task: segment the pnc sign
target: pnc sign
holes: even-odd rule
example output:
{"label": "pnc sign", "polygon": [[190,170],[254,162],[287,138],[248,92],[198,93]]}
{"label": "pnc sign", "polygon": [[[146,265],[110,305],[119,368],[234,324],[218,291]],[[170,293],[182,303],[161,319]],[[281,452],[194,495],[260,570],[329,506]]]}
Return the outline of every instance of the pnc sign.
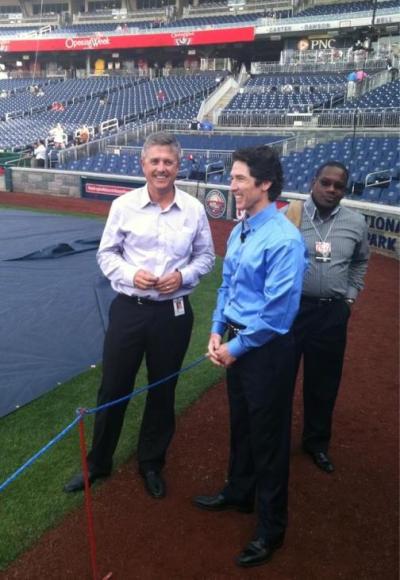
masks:
{"label": "pnc sign", "polygon": [[297,49],[301,51],[310,50],[323,50],[336,48],[336,38],[313,39],[303,38],[298,41],[297,45]]}

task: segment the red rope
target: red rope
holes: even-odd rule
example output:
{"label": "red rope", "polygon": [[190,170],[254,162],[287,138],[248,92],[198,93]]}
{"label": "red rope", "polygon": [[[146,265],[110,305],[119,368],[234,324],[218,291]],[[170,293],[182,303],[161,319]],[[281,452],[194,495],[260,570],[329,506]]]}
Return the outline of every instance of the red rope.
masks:
{"label": "red rope", "polygon": [[96,554],[96,543],[94,529],[93,516],[89,478],[89,472],[87,460],[84,426],[84,409],[80,409],[81,420],[79,422],[79,429],[80,443],[82,467],[82,471],[84,479],[85,489],[84,487],[86,512],[87,518],[87,527],[91,561],[92,573],[93,580],[97,580],[99,579],[97,567]]}

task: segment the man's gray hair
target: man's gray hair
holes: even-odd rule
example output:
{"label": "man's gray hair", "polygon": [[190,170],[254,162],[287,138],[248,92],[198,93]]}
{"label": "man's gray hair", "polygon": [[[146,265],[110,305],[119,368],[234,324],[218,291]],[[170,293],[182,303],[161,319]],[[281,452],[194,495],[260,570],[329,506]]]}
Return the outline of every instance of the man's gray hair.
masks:
{"label": "man's gray hair", "polygon": [[175,151],[179,160],[181,156],[181,145],[173,134],[166,132],[157,132],[149,135],[146,139],[143,145],[141,155],[142,159],[146,155],[149,148],[155,146],[167,146],[175,150]]}

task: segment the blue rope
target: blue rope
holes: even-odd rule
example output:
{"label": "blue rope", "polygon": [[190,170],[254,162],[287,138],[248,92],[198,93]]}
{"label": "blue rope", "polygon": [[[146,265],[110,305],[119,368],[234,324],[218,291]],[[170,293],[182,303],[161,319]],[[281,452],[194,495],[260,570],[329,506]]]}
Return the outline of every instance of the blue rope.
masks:
{"label": "blue rope", "polygon": [[89,414],[93,414],[108,407],[118,404],[140,394],[185,372],[196,366],[206,359],[207,355],[203,355],[185,367],[170,375],[153,383],[140,388],[134,391],[132,394],[91,409],[77,409],[77,416],[73,421],[36,453],[22,465],[0,485],[0,493],[6,489],[13,481],[29,467],[46,452],[66,435],[77,423],[83,419],[84,415]]}
{"label": "blue rope", "polygon": [[46,452],[66,435],[82,418],[82,415],[80,415],[71,423],[36,453],[22,465],[7,479],[0,485],[0,493],[10,484],[24,471],[29,467]]}
{"label": "blue rope", "polygon": [[182,373],[186,372],[200,363],[208,357],[205,355],[203,355],[185,367],[173,373],[166,377],[145,386],[137,389],[132,393],[123,397],[114,400],[94,408],[89,409],[85,409],[85,414],[92,414],[128,400],[165,382],[177,376]]}

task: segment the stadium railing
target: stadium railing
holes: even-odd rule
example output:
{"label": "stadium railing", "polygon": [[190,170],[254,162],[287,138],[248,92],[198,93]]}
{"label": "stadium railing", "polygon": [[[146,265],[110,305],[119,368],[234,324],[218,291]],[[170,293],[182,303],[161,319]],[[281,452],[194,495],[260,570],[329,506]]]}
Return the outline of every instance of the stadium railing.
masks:
{"label": "stadium railing", "polygon": [[400,107],[396,107],[388,109],[359,109],[338,111],[336,110],[325,110],[318,114],[306,113],[289,113],[285,110],[259,110],[240,112],[242,111],[222,111],[218,116],[218,124],[225,127],[306,127],[313,128],[318,127],[331,128],[346,128],[355,127],[359,128],[376,127],[395,128],[399,126],[400,118]]}
{"label": "stadium railing", "polygon": [[[333,62],[288,62],[284,64],[271,62],[252,63],[252,72],[256,74],[267,73],[276,73],[283,72],[287,73],[312,72],[322,72],[326,73],[333,72],[338,72],[353,71],[359,67],[359,65],[344,58]],[[363,64],[362,69],[375,70],[386,69],[386,62],[385,58],[370,59]]]}
{"label": "stadium railing", "polygon": [[[118,148],[123,152],[128,150],[134,153],[140,153],[140,146],[134,147],[132,143],[140,143],[151,133],[165,130],[170,131],[177,135],[199,135],[191,130],[187,120],[152,120],[133,123],[124,130],[90,142],[86,144],[63,150],[59,152],[60,165],[65,167],[73,161],[89,157],[95,156],[102,152],[111,151]],[[213,159],[221,159],[229,161],[232,151],[213,151],[206,154],[207,158]],[[294,138],[294,134],[290,132],[285,137],[285,141],[271,142],[275,146],[279,147],[282,153],[288,141]],[[205,155],[205,149],[197,151],[199,155]],[[190,148],[191,152],[197,153],[196,149]],[[253,134],[257,135],[257,131]]]}

